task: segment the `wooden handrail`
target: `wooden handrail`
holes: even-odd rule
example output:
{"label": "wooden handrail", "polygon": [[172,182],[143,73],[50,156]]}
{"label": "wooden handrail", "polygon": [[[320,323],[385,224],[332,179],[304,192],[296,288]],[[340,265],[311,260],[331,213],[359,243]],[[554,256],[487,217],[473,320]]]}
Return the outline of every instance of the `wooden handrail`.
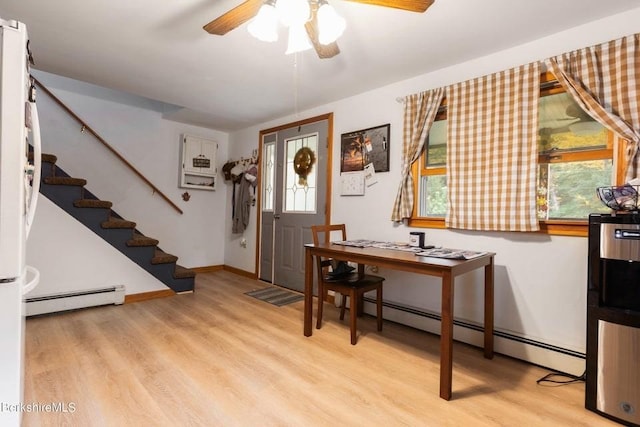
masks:
{"label": "wooden handrail", "polygon": [[109,144],[76,114],[68,107],[47,88],[40,82],[36,78],[32,76],[35,83],[60,106],[76,120],[82,125],[82,131],[88,131],[100,142],[129,168],[140,178],[153,189],[154,193],[157,193],[177,211],[181,214],[184,212],[174,203],[160,190],[117,151]]}

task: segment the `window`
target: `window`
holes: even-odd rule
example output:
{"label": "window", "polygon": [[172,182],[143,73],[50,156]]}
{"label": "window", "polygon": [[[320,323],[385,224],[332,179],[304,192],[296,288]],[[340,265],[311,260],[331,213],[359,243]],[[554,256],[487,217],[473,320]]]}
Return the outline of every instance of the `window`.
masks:
{"label": "window", "polygon": [[[586,222],[589,212],[608,212],[607,208],[598,200],[595,189],[599,186],[611,185],[620,174],[615,168],[616,158],[614,147],[614,135],[584,112],[553,78],[549,73],[542,75],[539,109],[537,211],[542,231],[552,234],[586,235]],[[414,214],[409,223],[413,226],[443,228],[447,205],[446,158],[447,118],[445,100],[430,130],[422,156],[414,166],[414,181],[417,194]]]}
{"label": "window", "polygon": [[262,197],[263,203],[263,211],[274,211],[274,198],[275,176],[275,142],[265,142],[263,145],[263,187],[263,193]]}
{"label": "window", "polygon": [[420,189],[419,204],[419,216],[430,218],[445,217],[447,207],[446,162],[447,124],[446,113],[442,107],[429,132],[428,138],[425,145],[424,153],[419,161],[420,165],[420,181],[417,187]]}
{"label": "window", "polygon": [[286,159],[285,180],[284,205],[283,212],[310,213],[316,213],[316,192],[317,168],[313,167],[305,180],[301,180],[294,169],[294,159],[297,152],[303,147],[308,147],[316,154],[318,147],[318,134],[314,134],[298,138],[285,140]]}
{"label": "window", "polygon": [[583,111],[567,93],[541,93],[539,109],[537,212],[539,220],[585,220],[591,212],[604,212],[609,211],[597,198],[595,189],[599,186],[610,185],[613,174],[613,137],[609,131]]}

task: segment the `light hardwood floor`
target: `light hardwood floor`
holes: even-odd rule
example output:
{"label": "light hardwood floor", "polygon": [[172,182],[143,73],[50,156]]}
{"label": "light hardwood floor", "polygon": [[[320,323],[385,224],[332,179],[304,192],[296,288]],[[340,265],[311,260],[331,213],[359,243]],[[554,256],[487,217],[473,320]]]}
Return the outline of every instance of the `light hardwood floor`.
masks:
{"label": "light hardwood floor", "polygon": [[30,426],[399,426],[611,426],[616,424],[584,409],[584,383],[553,387],[536,385],[536,380],[549,371],[498,354],[492,361],[483,358],[481,349],[458,343],[454,345],[453,398],[449,402],[439,398],[439,348],[437,336],[386,321],[382,333],[377,332],[373,316],[359,320],[360,337],[356,346],[350,344],[348,323],[338,321],[338,309],[326,304],[323,328],[307,338],[302,333],[303,301],[279,308],[243,294],[266,285],[225,271],[197,275],[196,293],[118,306],[110,306],[27,319],[25,403],[73,403],[76,411],[67,413],[25,412],[23,425]]}

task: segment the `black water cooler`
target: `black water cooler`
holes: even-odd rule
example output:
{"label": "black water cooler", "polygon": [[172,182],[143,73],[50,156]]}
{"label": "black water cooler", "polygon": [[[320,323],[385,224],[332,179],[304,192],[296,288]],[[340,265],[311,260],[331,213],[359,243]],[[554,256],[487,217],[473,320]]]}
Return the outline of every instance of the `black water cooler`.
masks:
{"label": "black water cooler", "polygon": [[588,262],[586,385],[586,408],[623,424],[640,427],[640,213],[635,211],[615,214],[592,214],[589,219]]}

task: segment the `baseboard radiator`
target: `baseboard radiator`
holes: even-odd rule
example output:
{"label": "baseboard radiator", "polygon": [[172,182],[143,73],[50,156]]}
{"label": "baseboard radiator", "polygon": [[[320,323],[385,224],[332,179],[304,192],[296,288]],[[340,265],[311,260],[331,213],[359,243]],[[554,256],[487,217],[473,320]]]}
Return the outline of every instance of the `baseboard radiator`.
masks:
{"label": "baseboard radiator", "polygon": [[[570,373],[574,375],[579,375],[585,370],[585,353],[571,349],[564,348],[499,330],[494,329],[494,348],[496,352],[561,372]],[[434,313],[413,307],[384,300],[384,319],[392,321],[436,334],[440,334],[440,323],[441,317],[438,313]],[[454,319],[454,340],[480,347],[483,345],[483,327],[470,322]],[[365,312],[375,315],[375,298],[365,297]]]}
{"label": "baseboard radiator", "polygon": [[114,304],[117,305],[124,303],[125,293],[125,287],[121,285],[111,287],[62,293],[26,298],[26,315],[31,316],[73,310],[90,307]]}

